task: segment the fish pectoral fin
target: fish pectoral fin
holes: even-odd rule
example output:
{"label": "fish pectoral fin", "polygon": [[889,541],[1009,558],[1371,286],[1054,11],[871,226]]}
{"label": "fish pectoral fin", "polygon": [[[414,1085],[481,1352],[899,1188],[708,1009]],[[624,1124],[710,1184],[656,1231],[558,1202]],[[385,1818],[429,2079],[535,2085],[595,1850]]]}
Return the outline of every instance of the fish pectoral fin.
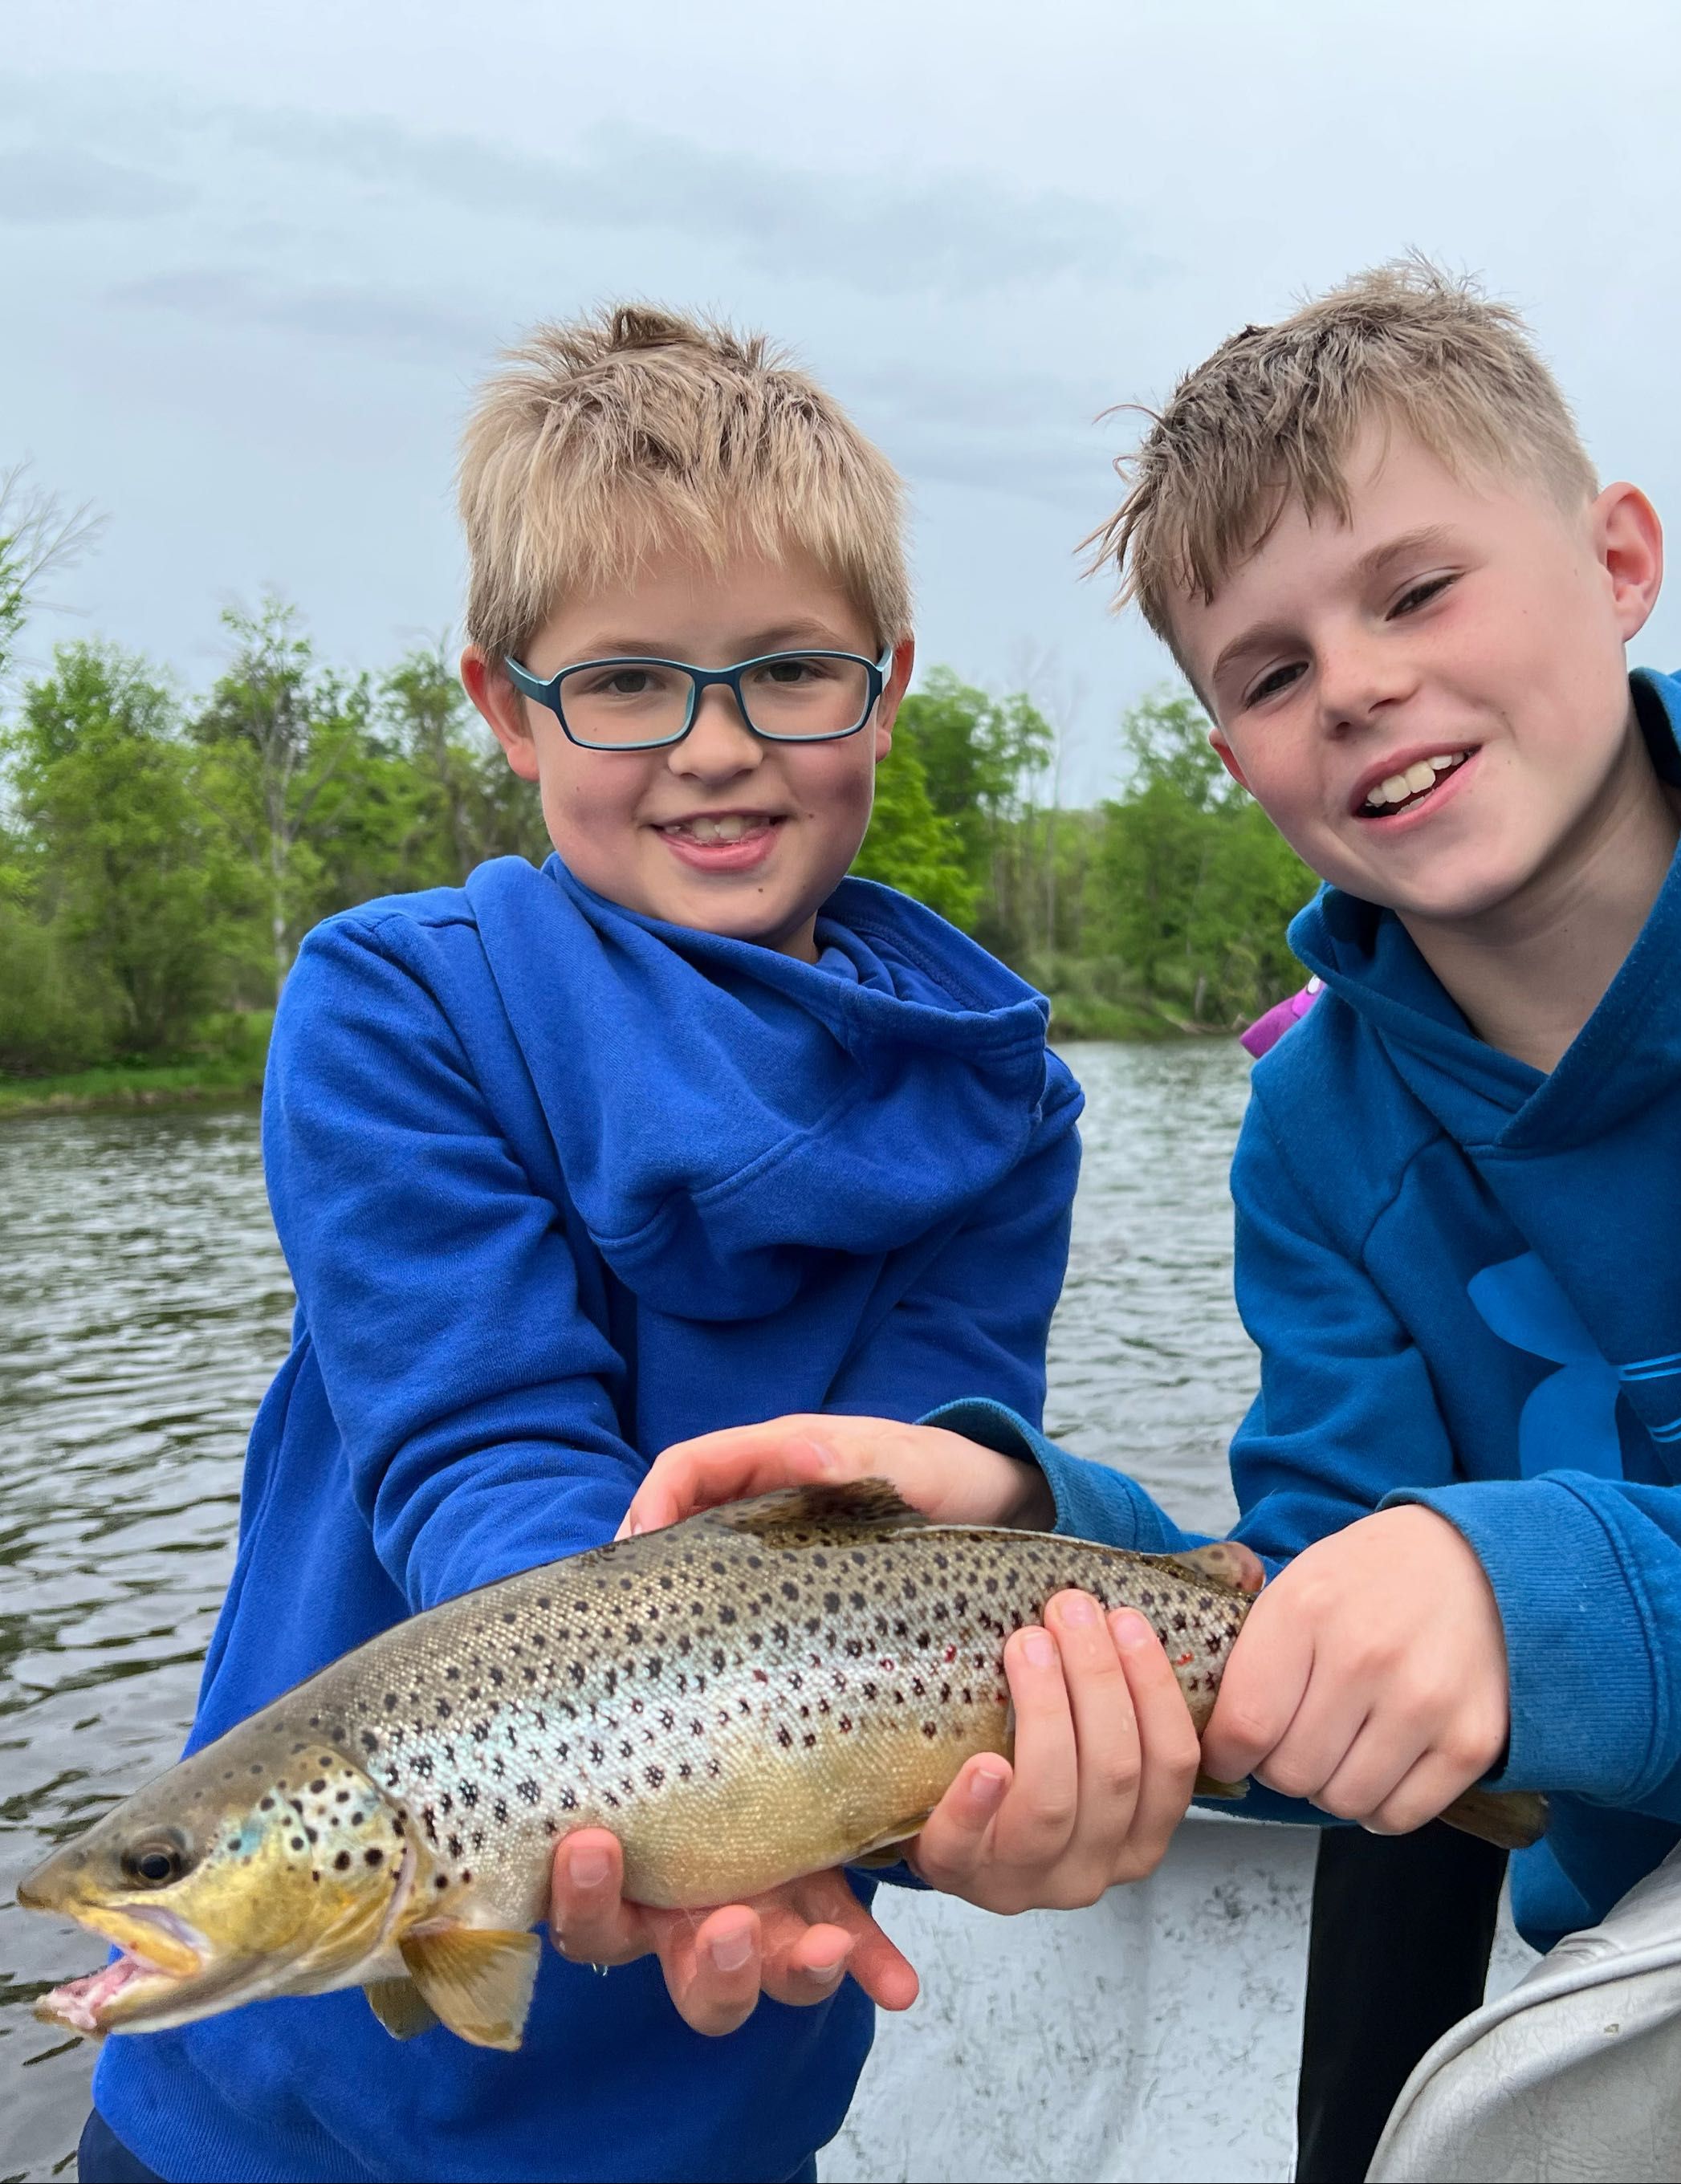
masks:
{"label": "fish pectoral fin", "polygon": [[1466,1791],[1442,1811],[1439,1818],[1449,1825],[1509,1851],[1528,1848],[1545,1833],[1549,1819],[1548,1801],[1544,1794],[1524,1792],[1499,1792],[1474,1788]]}
{"label": "fish pectoral fin", "polygon": [[1220,1800],[1240,1800],[1247,1797],[1250,1786],[1248,1777],[1237,1782],[1220,1781],[1200,1769],[1196,1775],[1192,1787],[1192,1793],[1195,1797]]}
{"label": "fish pectoral fin", "polygon": [[895,1822],[890,1829],[875,1836],[846,1860],[846,1864],[868,1869],[887,1868],[900,1862],[903,1847],[916,1837],[935,1808],[930,1805],[911,1817]]}
{"label": "fish pectoral fin", "polygon": [[479,1929],[457,1925],[411,1933],[399,1942],[399,1949],[418,1995],[447,2028],[470,2043],[514,2052],[520,2048],[540,1957],[540,1943],[533,1933]]}
{"label": "fish pectoral fin", "polygon": [[896,1487],[882,1478],[869,1478],[837,1485],[813,1485],[783,1490],[710,1511],[706,1520],[754,1537],[768,1546],[794,1546],[813,1537],[888,1532],[928,1524],[928,1518],[905,1501]]}
{"label": "fish pectoral fin", "polygon": [[368,1982],[363,1989],[375,2015],[388,2033],[399,2041],[406,2041],[436,2027],[440,2020],[409,1977],[400,1977]]}

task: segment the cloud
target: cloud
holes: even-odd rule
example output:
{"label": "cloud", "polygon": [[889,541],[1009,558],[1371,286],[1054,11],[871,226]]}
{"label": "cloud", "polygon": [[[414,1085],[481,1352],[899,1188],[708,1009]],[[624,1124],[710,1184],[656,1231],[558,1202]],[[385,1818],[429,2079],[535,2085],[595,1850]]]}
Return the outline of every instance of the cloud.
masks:
{"label": "cloud", "polygon": [[581,133],[575,157],[554,161],[460,135],[424,134],[370,115],[349,120],[299,111],[203,108],[182,118],[296,165],[335,168],[377,187],[418,192],[472,212],[576,228],[659,230],[733,249],[747,262],[787,281],[836,282],[874,294],[936,294],[960,298],[1079,272],[1148,280],[1164,268],[1137,243],[1120,209],[1066,191],[1014,189],[984,175],[952,173],[889,181],[808,170],[628,125],[600,125]]}
{"label": "cloud", "polygon": [[299,286],[259,282],[239,270],[212,267],[181,269],[118,284],[108,292],[110,300],[127,308],[169,312],[225,324],[248,325],[384,347],[423,345],[429,350],[480,353],[493,345],[489,327],[401,291],[349,283]]}
{"label": "cloud", "polygon": [[180,181],[142,169],[116,164],[98,155],[42,145],[0,153],[0,220],[39,224],[103,220],[142,220],[182,209],[193,201],[195,192]]}

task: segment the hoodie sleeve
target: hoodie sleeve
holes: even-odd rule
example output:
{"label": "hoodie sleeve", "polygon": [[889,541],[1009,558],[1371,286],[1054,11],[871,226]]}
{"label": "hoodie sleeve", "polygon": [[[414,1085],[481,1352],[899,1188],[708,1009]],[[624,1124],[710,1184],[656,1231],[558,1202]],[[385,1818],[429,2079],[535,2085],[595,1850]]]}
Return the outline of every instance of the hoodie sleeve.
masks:
{"label": "hoodie sleeve", "polygon": [[[1372,1511],[1392,1490],[1447,1485],[1454,1476],[1450,1449],[1422,1358],[1362,1268],[1325,1234],[1286,1168],[1257,1098],[1247,1112],[1232,1173],[1237,1226],[1236,1286],[1240,1314],[1260,1354],[1261,1390],[1233,1439],[1230,1460],[1242,1517],[1233,1531],[1274,1570],[1308,1544]],[[1001,1451],[1041,1464],[1058,1506],[1058,1529],[1143,1552],[1172,1552],[1203,1542],[1206,1535],[1186,1531],[1132,1479],[1059,1449],[997,1405],[969,1402],[942,1409],[931,1419]]]}
{"label": "hoodie sleeve", "polygon": [[277,1011],[265,1099],[264,1150],[273,1213],[360,1506],[381,1560],[413,1610],[611,1538],[645,1468],[617,1430],[614,1396],[624,1380],[624,1364],[580,1301],[578,1269],[562,1211],[534,1188],[500,1130],[439,1000],[400,956],[399,920],[372,925],[341,918],[304,942]]}
{"label": "hoodie sleeve", "polygon": [[1036,1423],[1043,1416],[1047,1333],[1067,1269],[1072,1205],[1080,1164],[1077,1092],[1064,1071],[1056,1080],[1063,1096],[1040,1126],[1037,1143],[974,1212],[939,1241],[833,1384],[825,1407],[836,1412],[904,1418],[975,1390]]}

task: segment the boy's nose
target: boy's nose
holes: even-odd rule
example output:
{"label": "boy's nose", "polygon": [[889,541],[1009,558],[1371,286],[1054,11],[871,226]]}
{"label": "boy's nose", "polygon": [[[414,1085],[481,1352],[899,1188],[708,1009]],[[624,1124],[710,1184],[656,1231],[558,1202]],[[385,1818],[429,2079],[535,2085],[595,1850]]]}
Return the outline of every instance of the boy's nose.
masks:
{"label": "boy's nose", "polygon": [[725,686],[713,685],[701,694],[689,734],[671,749],[669,763],[677,772],[708,777],[725,776],[755,769],[762,760],[764,747],[748,728],[732,692]]}
{"label": "boy's nose", "polygon": [[1326,727],[1332,733],[1368,726],[1379,718],[1386,708],[1406,696],[1416,679],[1391,646],[1355,639],[1321,649],[1318,663],[1320,708]]}

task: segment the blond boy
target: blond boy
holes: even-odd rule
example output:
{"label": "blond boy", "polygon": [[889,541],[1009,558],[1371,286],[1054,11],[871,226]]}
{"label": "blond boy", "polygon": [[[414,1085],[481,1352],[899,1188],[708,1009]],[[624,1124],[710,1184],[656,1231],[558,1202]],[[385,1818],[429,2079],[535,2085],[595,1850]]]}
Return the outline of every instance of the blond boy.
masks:
{"label": "blond boy", "polygon": [[[265,1153],[275,1217],[299,1295],[293,1347],[255,1422],[235,1574],[209,1657],[193,1741],[199,1744],[352,1645],[443,1598],[611,1538],[656,1451],[705,1429],[788,1409],[915,1415],[976,1386],[1036,1419],[1077,1165],[1078,1089],[1044,1047],[1045,1004],[972,942],[893,890],[848,879],[913,658],[896,476],[819,387],[753,340],[654,310],[623,309],[538,333],[483,390],[467,433],[461,487],[472,571],[463,677],[519,774],[537,784],[556,854],[541,872],[512,858],[483,866],[461,887],[373,903],[331,920],[305,942],[280,1007],[265,1095]],[[871,1998],[904,2007],[915,1977],[868,1916],[868,1884],[833,1873],[703,1919],[623,1910],[612,1836],[565,1836],[557,1817],[553,1935],[520,2054],[472,2049],[438,2029],[399,2046],[355,1993],[261,2005],[106,2050],[83,2177],[784,2178],[804,2175],[843,2116],[871,2036]],[[1187,1782],[1196,1754],[1159,1648],[1125,1669],[1109,1626],[1069,1595],[1012,1650],[1011,1682],[1052,1827],[999,1761],[971,1767],[928,1830],[952,1882],[981,1903],[1095,1892],[1140,1855],[1130,1787],[1091,1762],[1142,1719],[1159,1721]],[[483,1821],[446,1767],[416,1823],[443,1859],[470,1870]],[[508,1780],[507,1799],[540,1799],[541,1783]]]}

